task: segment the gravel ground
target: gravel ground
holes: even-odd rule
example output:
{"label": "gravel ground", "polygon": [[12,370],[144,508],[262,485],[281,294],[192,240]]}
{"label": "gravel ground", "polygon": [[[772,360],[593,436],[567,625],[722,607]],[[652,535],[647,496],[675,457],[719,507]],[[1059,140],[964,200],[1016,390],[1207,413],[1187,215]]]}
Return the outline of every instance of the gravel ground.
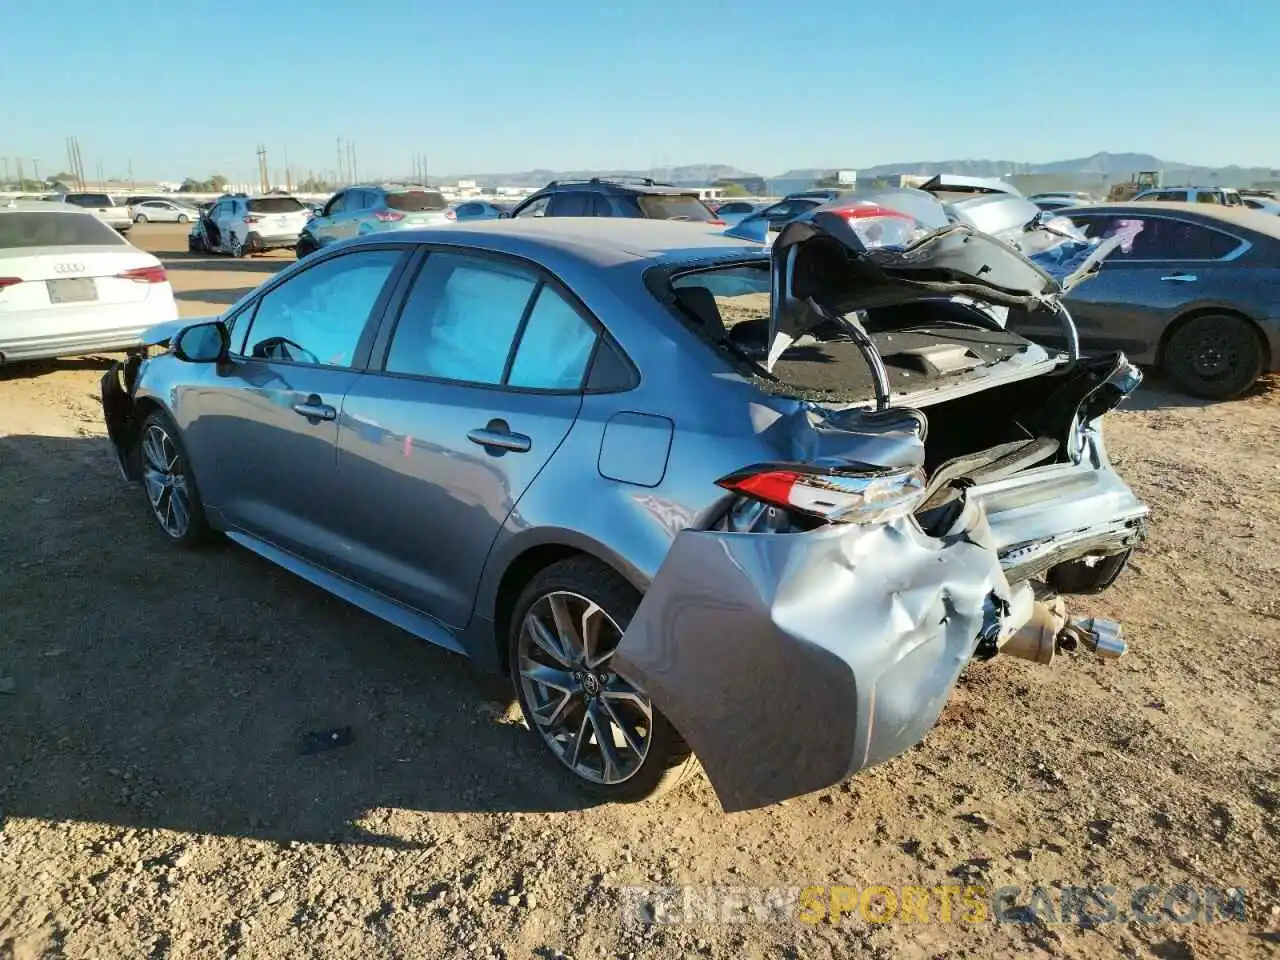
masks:
{"label": "gravel ground", "polygon": [[[0,958],[73,957],[785,957],[1109,957],[1202,958],[1275,956],[1280,942],[1280,685],[1280,577],[1280,389],[1270,385],[1235,403],[1201,405],[1149,385],[1108,422],[1113,457],[1154,511],[1151,539],[1113,589],[1075,608],[1125,621],[1132,653],[1118,663],[1063,656],[1049,669],[1003,658],[971,668],[927,743],[841,787],[763,810],[725,817],[702,779],[644,806],[592,806],[559,779],[496,686],[449,653],[427,647],[231,545],[187,554],[165,544],[144,513],[140,494],[117,481],[95,394],[105,360],[84,359],[0,369],[0,923]],[[777,920],[751,898],[814,885],[1020,888],[1008,923],[957,908],[948,922],[934,893],[923,918],[876,921],[855,907],[836,924]],[[1133,890],[1153,884],[1152,912],[1176,884],[1244,891],[1246,921],[1059,923],[1064,886],[1111,885],[1124,909]],[[132,239],[166,257],[186,316],[214,312],[291,259],[281,254],[244,261],[187,258],[180,229],[138,226]],[[625,923],[634,886],[701,888],[689,923]],[[298,748],[307,731],[351,726],[351,744],[310,756]]]}

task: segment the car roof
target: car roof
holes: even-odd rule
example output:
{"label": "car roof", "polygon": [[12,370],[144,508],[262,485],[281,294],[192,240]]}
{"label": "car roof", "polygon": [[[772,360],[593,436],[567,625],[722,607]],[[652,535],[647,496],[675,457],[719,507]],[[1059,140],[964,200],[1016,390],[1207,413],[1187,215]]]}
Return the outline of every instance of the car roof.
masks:
{"label": "car roof", "polygon": [[600,192],[612,192],[667,196],[672,195],[697,196],[697,190],[692,188],[683,188],[672,184],[654,183],[650,184],[594,178],[586,180],[571,180],[553,181],[542,188],[536,193],[579,190],[583,189]]}
{"label": "car roof", "polygon": [[1150,216],[1154,214],[1176,214],[1208,221],[1217,221],[1225,225],[1249,230],[1280,240],[1280,217],[1248,208],[1215,204],[1176,202],[1147,203],[1141,202],[1092,204],[1057,211],[1068,217],[1077,212],[1083,215],[1119,215]]}
{"label": "car roof", "polygon": [[53,204],[48,201],[40,200],[33,201],[27,200],[15,200],[7,203],[0,198],[0,213],[9,212],[42,212],[66,215],[72,215],[95,216],[92,212],[84,208],[73,205],[61,204]]}
{"label": "car roof", "polygon": [[562,217],[469,221],[442,228],[428,228],[369,234],[351,243],[399,241],[470,246],[541,260],[544,256],[575,259],[596,268],[637,261],[677,262],[702,259],[732,258],[740,254],[743,259],[768,258],[764,245],[730,237],[697,223],[636,218],[606,217],[560,218]]}

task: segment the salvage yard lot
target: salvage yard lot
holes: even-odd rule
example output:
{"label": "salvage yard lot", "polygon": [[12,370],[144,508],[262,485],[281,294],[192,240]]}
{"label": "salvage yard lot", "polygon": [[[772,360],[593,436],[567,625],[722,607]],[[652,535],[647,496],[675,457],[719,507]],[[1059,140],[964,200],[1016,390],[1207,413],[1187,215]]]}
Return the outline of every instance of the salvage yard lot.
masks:
{"label": "salvage yard lot", "polygon": [[[1132,652],[1116,663],[1065,655],[1047,669],[1009,658],[973,666],[925,744],[837,789],[726,818],[704,780],[643,806],[592,806],[563,783],[492,681],[475,676],[462,659],[422,644],[231,545],[186,554],[163,541],[134,490],[121,485],[104,437],[96,386],[107,362],[91,358],[0,369],[0,916],[0,957],[647,957],[1026,956],[1201,958],[1273,956],[1280,942],[1280,547],[1280,390],[1273,382],[1230,404],[1191,402],[1150,382],[1106,424],[1117,468],[1153,508],[1151,537],[1113,590],[1074,609],[1124,621]],[[1179,885],[1244,889],[1248,922],[1055,924],[942,921],[936,899],[925,922],[868,923],[855,908],[840,925],[757,921],[623,927],[624,886],[1021,886],[1024,906],[1034,886],[1112,885],[1122,903],[1139,887]],[[293,258],[283,254],[236,261],[185,254],[185,228],[140,224],[130,239],[165,258],[185,316],[215,313]],[[351,726],[351,744],[309,756],[299,748],[308,732]]]}

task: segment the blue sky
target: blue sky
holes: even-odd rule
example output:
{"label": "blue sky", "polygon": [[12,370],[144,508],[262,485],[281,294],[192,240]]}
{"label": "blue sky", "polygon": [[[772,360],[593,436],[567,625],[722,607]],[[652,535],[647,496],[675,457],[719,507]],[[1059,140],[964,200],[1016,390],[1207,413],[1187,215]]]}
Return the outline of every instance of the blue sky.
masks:
{"label": "blue sky", "polygon": [[0,21],[0,156],[38,158],[45,174],[65,166],[65,137],[77,134],[90,178],[100,160],[108,176],[123,174],[130,162],[137,178],[176,178],[220,172],[237,180],[255,178],[257,143],[266,144],[273,168],[288,154],[294,169],[335,167],[337,137],[357,142],[361,175],[408,173],[415,153],[426,154],[432,175],[551,167],[645,167],[707,162],[731,163],[768,176],[796,166],[860,167],[900,160],[979,158],[1043,161],[1088,155],[1100,150],[1150,152],[1165,159],[1209,165],[1278,165],[1276,61],[1280,54],[1280,4],[1254,1],[1210,7],[1185,0],[885,2],[850,0],[647,0],[640,2],[485,0],[448,4],[418,0],[256,0],[63,0],[57,4],[11,3]]}

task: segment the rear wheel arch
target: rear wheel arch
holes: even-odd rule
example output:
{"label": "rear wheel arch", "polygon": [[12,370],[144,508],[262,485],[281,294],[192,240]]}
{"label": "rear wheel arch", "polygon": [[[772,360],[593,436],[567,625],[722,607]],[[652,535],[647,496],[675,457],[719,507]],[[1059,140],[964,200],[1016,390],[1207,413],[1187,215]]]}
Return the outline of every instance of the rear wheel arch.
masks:
{"label": "rear wheel arch", "polygon": [[511,618],[524,587],[543,570],[559,562],[576,557],[588,557],[608,567],[637,589],[643,595],[644,589],[626,570],[624,566],[611,560],[608,551],[557,541],[534,544],[518,553],[507,565],[499,581],[492,608],[493,638],[498,663],[504,672],[508,669],[508,637]]}
{"label": "rear wheel arch", "polygon": [[1254,319],[1238,310],[1228,308],[1198,307],[1181,314],[1168,324],[1161,335],[1156,354],[1156,366],[1164,366],[1168,344],[1176,333],[1189,322],[1197,318],[1207,316],[1219,316],[1230,317],[1245,322],[1259,343],[1267,364],[1271,362],[1270,348],[1266,338],[1258,324]]}

